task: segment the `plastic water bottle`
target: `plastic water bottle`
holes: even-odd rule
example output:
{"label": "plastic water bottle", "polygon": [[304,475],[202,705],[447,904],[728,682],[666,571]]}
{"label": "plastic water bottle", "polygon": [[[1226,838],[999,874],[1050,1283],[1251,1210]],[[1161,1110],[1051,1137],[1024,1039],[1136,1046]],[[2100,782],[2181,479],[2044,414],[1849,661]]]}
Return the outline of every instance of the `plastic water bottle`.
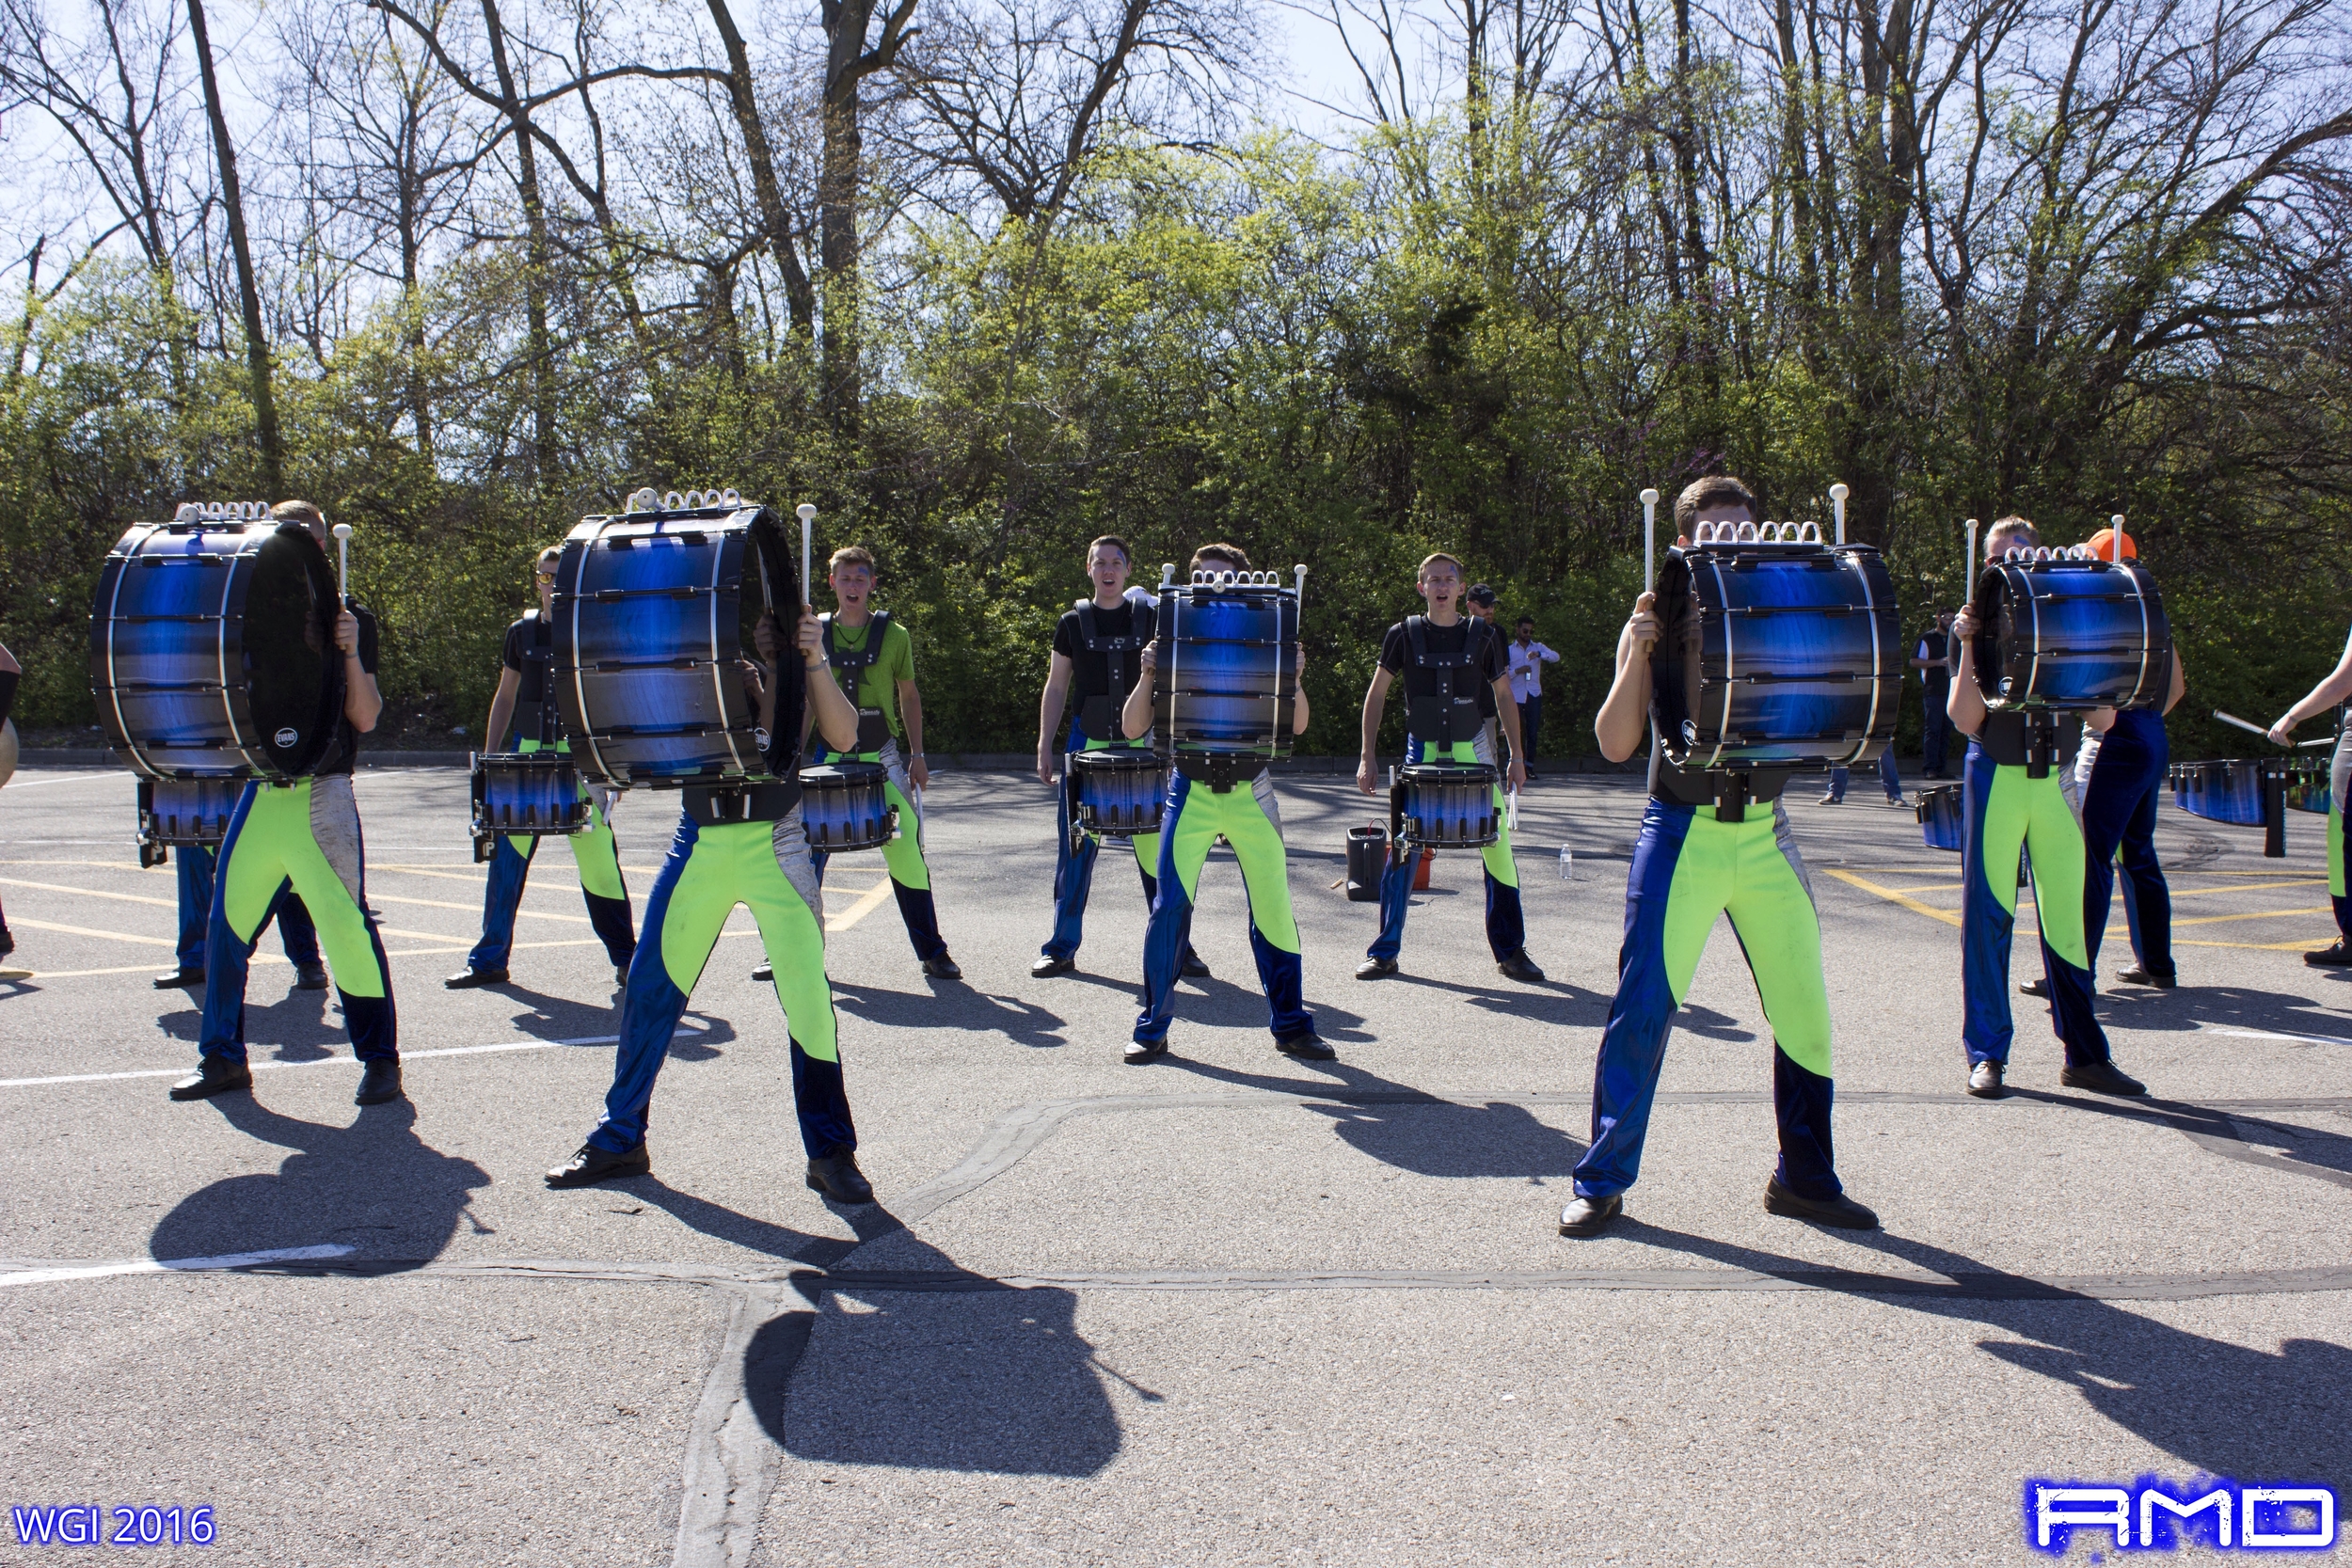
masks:
{"label": "plastic water bottle", "polygon": [[1576,879],[1576,875],[1571,848],[1564,844],[1561,847],[1559,857],[1559,877],[1561,880],[1567,881]]}

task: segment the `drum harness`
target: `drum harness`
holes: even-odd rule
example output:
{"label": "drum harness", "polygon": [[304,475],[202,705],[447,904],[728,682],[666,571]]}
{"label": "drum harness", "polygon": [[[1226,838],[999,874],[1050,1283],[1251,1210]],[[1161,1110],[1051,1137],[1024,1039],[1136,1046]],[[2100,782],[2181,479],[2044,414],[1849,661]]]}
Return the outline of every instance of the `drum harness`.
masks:
{"label": "drum harness", "polygon": [[[1411,667],[1430,672],[1435,689],[1422,693],[1406,692],[1408,737],[1435,743],[1437,759],[1450,764],[1454,759],[1456,711],[1467,707],[1470,735],[1476,736],[1484,727],[1478,715],[1474,678],[1461,693],[1455,690],[1456,672],[1478,669],[1484,653],[1487,625],[1477,616],[1462,617],[1463,641],[1458,655],[1437,656],[1430,648],[1428,617],[1415,614],[1404,622]],[[1400,775],[1391,784],[1391,837],[1401,842],[1404,836],[1404,785]]]}
{"label": "drum harness", "polygon": [[1090,684],[1082,676],[1078,725],[1089,739],[1115,742],[1124,737],[1119,734],[1119,712],[1139,672],[1130,672],[1128,656],[1139,651],[1156,633],[1156,614],[1149,604],[1130,604],[1130,632],[1122,637],[1111,637],[1102,631],[1097,606],[1089,599],[1076,605],[1082,650],[1089,656],[1099,656],[1100,665],[1089,662],[1085,673],[1090,674],[1099,670],[1105,677],[1101,690],[1082,689]]}
{"label": "drum harness", "polygon": [[880,660],[892,616],[889,610],[876,610],[870,615],[863,646],[853,650],[835,642],[834,614],[820,616],[824,654],[845,693],[858,713],[859,728],[856,744],[859,756],[879,752],[891,736],[886,717],[882,708],[856,706],[863,672]]}

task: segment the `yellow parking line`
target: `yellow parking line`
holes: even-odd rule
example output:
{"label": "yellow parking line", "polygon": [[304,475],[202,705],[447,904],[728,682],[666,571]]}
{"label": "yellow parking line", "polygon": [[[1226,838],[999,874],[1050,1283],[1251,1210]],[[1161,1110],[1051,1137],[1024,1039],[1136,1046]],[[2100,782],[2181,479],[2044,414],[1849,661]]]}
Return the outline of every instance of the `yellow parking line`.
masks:
{"label": "yellow parking line", "polygon": [[[430,900],[380,894],[371,890],[368,900],[372,903],[389,903],[471,911],[478,911],[481,905],[446,901]],[[586,916],[557,914],[518,908],[516,913],[531,917],[577,924],[592,924]]]}
{"label": "yellow parking line", "polygon": [[1824,868],[1830,876],[1900,906],[1956,927],[1962,925],[1961,916],[1956,912],[1941,910],[1911,897],[1900,892],[1883,887],[1842,868]]}
{"label": "yellow parking line", "polygon": [[848,929],[881,904],[883,899],[891,895],[893,882],[885,876],[876,886],[865,891],[854,903],[839,914],[827,919],[825,927],[828,934]]}
{"label": "yellow parking line", "polygon": [[2257,919],[2263,919],[2331,913],[2331,909],[2326,906],[2312,909],[2273,911],[2209,917],[2201,917],[2186,920],[2176,920],[2172,924],[2176,927]]}
{"label": "yellow parking line", "polygon": [[16,926],[38,930],[110,940],[137,944],[175,948],[179,945],[176,940],[142,936],[47,922],[20,915],[14,922]]}
{"label": "yellow parking line", "polygon": [[0,877],[0,885],[135,902],[177,909],[177,900],[13,879]]}

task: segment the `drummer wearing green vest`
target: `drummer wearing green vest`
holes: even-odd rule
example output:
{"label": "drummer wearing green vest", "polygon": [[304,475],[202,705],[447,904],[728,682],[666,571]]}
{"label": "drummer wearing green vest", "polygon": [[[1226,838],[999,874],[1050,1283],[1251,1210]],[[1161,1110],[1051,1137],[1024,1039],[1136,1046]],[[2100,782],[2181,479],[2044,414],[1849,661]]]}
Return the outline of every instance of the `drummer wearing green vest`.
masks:
{"label": "drummer wearing green vest", "polygon": [[[900,834],[885,843],[882,852],[910,940],[926,975],[955,980],[962,974],[939,933],[929,871],[922,848],[922,821],[915,799],[930,780],[922,747],[922,705],[914,676],[911,633],[887,611],[871,609],[876,578],[874,556],[861,545],[837,549],[829,562],[829,580],[837,600],[835,612],[819,617],[824,653],[834,678],[857,710],[859,724],[854,752],[830,750],[821,736],[812,736],[808,762],[818,765],[852,760],[881,764],[887,772],[886,800],[898,813]],[[816,850],[813,857],[820,886],[829,854]],[[754,972],[754,980],[767,981],[771,971],[765,963]]]}

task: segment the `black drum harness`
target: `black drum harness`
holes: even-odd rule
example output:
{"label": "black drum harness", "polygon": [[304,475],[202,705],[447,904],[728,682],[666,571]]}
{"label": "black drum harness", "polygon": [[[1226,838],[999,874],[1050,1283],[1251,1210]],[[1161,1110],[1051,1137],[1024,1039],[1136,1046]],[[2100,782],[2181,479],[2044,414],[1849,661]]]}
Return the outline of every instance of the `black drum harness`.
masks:
{"label": "black drum harness", "polygon": [[[1080,665],[1078,725],[1089,739],[1116,743],[1125,739],[1119,713],[1140,671],[1130,669],[1129,657],[1152,641],[1156,632],[1156,616],[1151,606],[1130,600],[1130,631],[1126,636],[1111,637],[1101,630],[1098,607],[1090,599],[1076,606],[1081,649],[1089,657]],[[1103,676],[1101,689],[1090,689],[1094,683],[1088,677],[1098,673]]]}
{"label": "black drum harness", "polygon": [[554,748],[564,736],[555,698],[552,627],[535,608],[522,617],[531,629],[526,633],[521,685],[536,684],[538,714],[533,738],[544,748]]}
{"label": "black drum harness", "polygon": [[1413,668],[1431,671],[1435,689],[1418,695],[1407,689],[1407,724],[1413,738],[1437,744],[1439,761],[1452,761],[1457,715],[1467,720],[1466,738],[1480,732],[1484,724],[1479,716],[1475,676],[1464,682],[1462,690],[1456,691],[1456,672],[1477,670],[1485,650],[1486,622],[1475,616],[1465,616],[1463,643],[1458,656],[1435,656],[1429,646],[1427,616],[1414,615],[1404,623]]}
{"label": "black drum harness", "polygon": [[[835,643],[834,616],[829,613],[820,617],[824,655],[845,694],[855,707],[863,671],[879,662],[891,621],[890,610],[877,610],[870,615],[865,645],[853,650]],[[891,737],[886,716],[882,708],[858,707],[857,755],[877,754]]]}

